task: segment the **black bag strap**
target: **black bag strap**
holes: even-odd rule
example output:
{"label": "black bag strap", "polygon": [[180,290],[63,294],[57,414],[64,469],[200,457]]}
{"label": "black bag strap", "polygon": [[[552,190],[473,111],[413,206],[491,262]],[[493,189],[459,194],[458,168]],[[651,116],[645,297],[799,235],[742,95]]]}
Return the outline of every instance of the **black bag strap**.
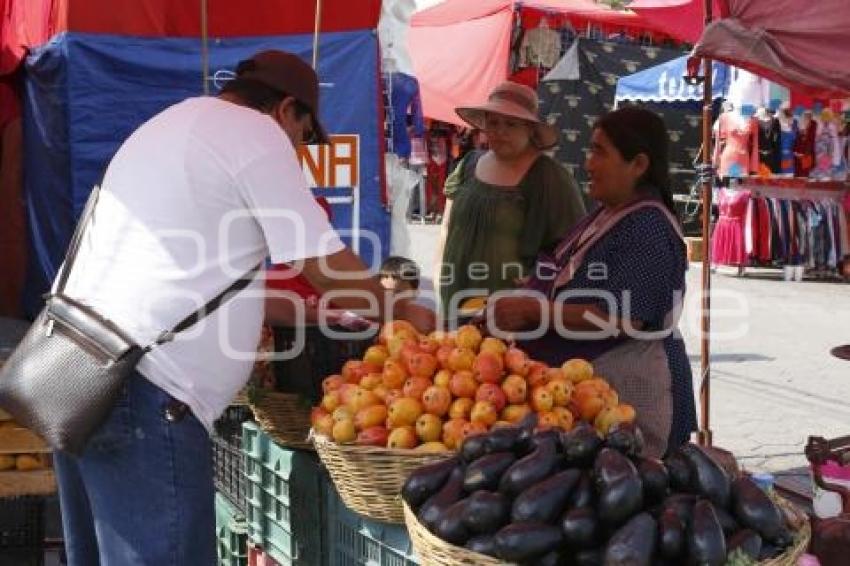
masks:
{"label": "black bag strap", "polygon": [[[176,334],[189,328],[205,317],[217,310],[221,304],[243,289],[252,281],[254,276],[261,268],[264,262],[261,261],[199,309],[190,314],[178,323],[170,330],[162,332],[153,345],[146,347],[147,351],[154,345],[160,345],[173,340]],[[55,295],[63,294],[72,267],[75,262],[84,232],[90,221],[99,198],[101,186],[97,184],[91,192],[74,233],[64,262],[59,272]]]}

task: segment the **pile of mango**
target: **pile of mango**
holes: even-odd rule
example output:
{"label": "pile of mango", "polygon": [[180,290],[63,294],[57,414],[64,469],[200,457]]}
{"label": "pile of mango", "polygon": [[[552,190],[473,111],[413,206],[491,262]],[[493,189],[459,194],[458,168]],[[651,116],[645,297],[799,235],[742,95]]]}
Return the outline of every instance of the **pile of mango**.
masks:
{"label": "pile of mango", "polygon": [[640,456],[644,440],[634,423],[615,424],[605,437],[588,424],[580,423],[569,432],[536,431],[533,415],[519,424],[465,439],[457,456],[417,469],[405,482],[401,495],[423,525],[445,542],[510,563],[543,566],[627,565],[636,566],[698,564],[710,566],[757,561],[775,557],[793,542],[793,521],[748,477],[733,478],[702,448],[690,443],[676,450],[663,461]]}
{"label": "pile of mango", "polygon": [[393,321],[383,326],[375,344],[367,349],[362,359],[346,361],[340,373],[324,378],[322,403],[312,410],[311,423],[315,431],[340,443],[431,451],[457,450],[465,438],[518,422],[531,413],[536,414],[539,429],[557,428],[569,432],[579,420],[592,423],[602,435],[615,423],[632,422],[636,416],[632,406],[619,402],[618,395],[603,378],[596,376],[592,364],[582,359],[571,359],[559,367],[551,367],[532,359],[522,350],[494,337],[485,337],[475,325],[465,325],[452,332],[436,332],[424,337],[405,321]]}
{"label": "pile of mango", "polygon": [[[49,467],[49,456],[45,454],[31,453],[0,453],[0,472],[9,471],[25,471],[40,470]],[[0,421],[0,438],[2,438],[2,430],[18,430],[22,427],[13,420],[9,419]],[[15,452],[14,447],[8,452]],[[0,448],[5,448],[1,445]]]}

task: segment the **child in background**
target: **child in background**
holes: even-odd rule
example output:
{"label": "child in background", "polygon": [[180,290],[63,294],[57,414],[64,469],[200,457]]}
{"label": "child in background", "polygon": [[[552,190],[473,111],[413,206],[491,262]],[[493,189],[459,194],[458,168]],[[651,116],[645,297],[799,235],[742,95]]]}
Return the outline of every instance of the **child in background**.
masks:
{"label": "child in background", "polygon": [[399,256],[389,256],[382,264],[379,271],[380,281],[384,288],[395,292],[396,294],[404,292],[412,292],[414,295],[418,293],[420,278],[420,271],[417,265],[413,260]]}

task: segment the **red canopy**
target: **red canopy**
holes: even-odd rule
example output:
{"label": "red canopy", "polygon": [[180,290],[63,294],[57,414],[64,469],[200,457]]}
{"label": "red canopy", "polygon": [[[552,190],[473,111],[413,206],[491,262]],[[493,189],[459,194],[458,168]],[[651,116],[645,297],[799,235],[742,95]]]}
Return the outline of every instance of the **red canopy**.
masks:
{"label": "red canopy", "polygon": [[645,30],[651,29],[641,17],[631,12],[613,10],[590,0],[526,0],[522,2],[511,0],[449,0],[413,16],[408,39],[408,46],[420,85],[424,112],[428,117],[451,123],[462,124],[453,109],[463,104],[483,102],[494,86],[507,78],[511,31],[514,11],[520,8],[565,14],[582,24],[589,22],[597,25]]}
{"label": "red canopy", "polygon": [[[664,31],[674,38],[692,44],[697,42],[704,28],[704,0],[633,0],[629,5],[629,9],[635,12],[651,25]],[[721,18],[725,12],[726,7],[721,0],[713,0],[713,18]]]}
{"label": "red canopy", "polygon": [[[201,0],[0,0],[3,20],[0,24],[0,74],[6,74],[15,69],[29,48],[43,44],[54,35],[65,31],[140,36],[196,37],[201,35]],[[210,37],[227,37],[313,33],[316,0],[265,0],[259,1],[217,0],[208,2],[208,33]],[[376,28],[382,0],[322,0],[322,31],[339,31]]]}
{"label": "red canopy", "polygon": [[748,70],[773,81],[814,96],[827,97],[850,96],[850,66],[847,61],[850,50],[850,9],[847,0],[722,0],[728,7],[728,17],[714,22],[707,27],[694,50],[696,56],[713,58]]}

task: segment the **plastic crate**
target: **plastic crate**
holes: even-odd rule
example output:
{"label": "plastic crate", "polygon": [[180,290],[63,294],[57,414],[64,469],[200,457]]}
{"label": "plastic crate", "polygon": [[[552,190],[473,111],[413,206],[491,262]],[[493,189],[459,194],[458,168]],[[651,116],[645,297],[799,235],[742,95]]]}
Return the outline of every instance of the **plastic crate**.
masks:
{"label": "plastic crate", "polygon": [[37,496],[26,496],[0,499],[0,549],[17,548],[41,548],[44,538],[44,516],[45,498]]}
{"label": "plastic crate", "polygon": [[216,488],[231,504],[244,513],[245,509],[245,493],[244,456],[241,449],[242,439],[242,423],[251,419],[252,415],[250,408],[246,406],[232,406],[227,408],[223,414],[214,424],[214,433],[212,437],[214,472],[214,484]]}
{"label": "plastic crate", "polygon": [[11,548],[7,549],[0,549],[0,565],[7,566],[43,566],[45,563],[45,551],[40,548]]}
{"label": "plastic crate", "polygon": [[[319,327],[298,327],[297,332],[304,332],[304,344],[297,356],[288,360],[277,360],[272,363],[276,383],[275,387],[277,391],[302,395],[312,405],[318,404],[322,397],[321,382],[327,376],[339,373],[345,362],[351,359],[360,359],[367,348],[374,343],[376,331],[370,333],[368,338],[346,340],[326,336]],[[296,338],[296,329],[285,327],[274,327],[275,352],[284,352],[292,349]],[[346,333],[344,329],[334,327],[335,332]]]}
{"label": "plastic crate", "polygon": [[248,528],[244,515],[237,509],[220,493],[216,493],[215,502],[216,535],[217,545],[217,566],[247,566],[248,562],[247,536]]}
{"label": "plastic crate", "polygon": [[322,529],[324,476],[315,453],[284,448],[274,442],[252,422],[243,424],[243,451],[245,455],[246,497],[246,517],[248,522],[249,540],[281,565],[318,566],[323,565],[323,534]]}
{"label": "plastic crate", "polygon": [[415,566],[420,564],[414,555],[412,544],[405,526],[368,520],[347,508],[338,495],[332,483],[329,480],[326,484],[326,517],[325,530],[331,538],[329,547],[330,555],[330,564],[334,566]]}

